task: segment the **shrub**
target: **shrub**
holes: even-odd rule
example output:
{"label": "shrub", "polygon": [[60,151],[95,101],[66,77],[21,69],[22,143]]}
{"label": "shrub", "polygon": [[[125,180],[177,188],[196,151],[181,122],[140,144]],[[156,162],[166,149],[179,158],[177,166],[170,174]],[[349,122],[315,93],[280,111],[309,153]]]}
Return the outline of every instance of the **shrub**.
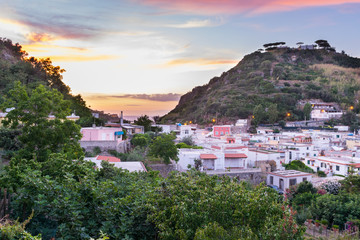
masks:
{"label": "shrub", "polygon": [[329,181],[324,183],[323,183],[321,187],[322,189],[326,190],[327,193],[337,195],[339,193],[341,186],[341,184],[337,181]]}
{"label": "shrub", "polygon": [[326,172],[321,171],[317,171],[317,175],[320,177],[325,177],[328,176],[324,173]]}

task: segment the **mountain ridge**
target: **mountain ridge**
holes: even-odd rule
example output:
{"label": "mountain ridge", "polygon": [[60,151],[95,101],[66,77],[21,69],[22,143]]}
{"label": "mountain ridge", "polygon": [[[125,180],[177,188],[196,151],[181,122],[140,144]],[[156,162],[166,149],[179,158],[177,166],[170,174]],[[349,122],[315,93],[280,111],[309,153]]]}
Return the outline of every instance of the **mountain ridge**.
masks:
{"label": "mountain ridge", "polygon": [[[286,113],[291,112],[291,120],[300,120],[304,118],[304,114],[297,104],[300,100],[313,99],[318,99],[325,102],[337,102],[344,108],[355,103],[358,105],[358,100],[360,96],[360,59],[348,56],[344,52],[338,53],[331,49],[307,49],[303,50],[299,48],[276,48],[264,52],[256,51],[247,55],[235,66],[220,76],[212,78],[207,84],[195,87],[180,98],[178,105],[171,111],[161,118],[162,122],[183,122],[190,121],[202,124],[210,123],[214,117],[220,123],[228,123],[240,118],[247,118],[253,114],[256,106],[260,105],[267,109],[272,104],[276,104],[278,114],[277,121],[287,117]],[[359,112],[359,105],[354,110]],[[266,118],[262,123],[267,123]]]}

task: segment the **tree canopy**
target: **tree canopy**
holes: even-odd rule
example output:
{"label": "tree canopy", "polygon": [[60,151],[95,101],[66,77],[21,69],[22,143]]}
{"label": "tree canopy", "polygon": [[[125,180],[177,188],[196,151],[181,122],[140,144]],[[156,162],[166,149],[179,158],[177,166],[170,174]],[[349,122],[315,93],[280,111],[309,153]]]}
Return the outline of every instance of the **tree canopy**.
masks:
{"label": "tree canopy", "polygon": [[152,121],[149,117],[150,116],[144,115],[143,115],[139,117],[133,122],[137,125],[144,126],[144,132],[146,132],[151,131],[151,127]]}
{"label": "tree canopy", "polygon": [[169,164],[171,159],[177,161],[178,161],[178,150],[173,140],[175,140],[176,137],[172,134],[162,134],[154,139],[153,143],[150,145],[150,149],[149,154],[153,156],[162,158],[163,159],[165,163]]}
{"label": "tree canopy", "polygon": [[50,153],[59,152],[67,154],[69,158],[75,158],[82,155],[82,151],[78,142],[81,138],[80,127],[72,121],[66,119],[66,115],[70,115],[70,102],[63,99],[63,95],[56,90],[47,90],[44,85],[40,85],[28,94],[24,85],[17,81],[14,87],[9,93],[2,105],[2,109],[9,108],[13,108],[7,115],[3,122],[5,127],[9,127],[13,129],[20,129],[21,133],[18,137],[23,146],[19,151],[20,157],[32,158],[33,157],[40,161],[45,161]]}

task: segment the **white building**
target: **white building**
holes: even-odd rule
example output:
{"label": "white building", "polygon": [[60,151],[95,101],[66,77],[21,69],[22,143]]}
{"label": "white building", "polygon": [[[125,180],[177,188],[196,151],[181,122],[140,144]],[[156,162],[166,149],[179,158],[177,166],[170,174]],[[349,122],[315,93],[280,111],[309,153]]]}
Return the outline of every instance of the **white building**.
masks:
{"label": "white building", "polygon": [[270,185],[274,185],[278,187],[279,189],[284,190],[288,189],[290,186],[298,184],[302,182],[307,181],[311,182],[312,177],[312,173],[307,173],[294,170],[283,170],[285,171],[281,171],[269,172],[267,178],[267,184]]}
{"label": "white building", "polygon": [[201,160],[202,164],[202,170],[206,171],[207,170],[221,170],[225,171],[226,170],[243,169],[247,168],[247,155],[243,153],[237,153],[233,151],[231,152],[226,152],[219,150],[190,149],[179,149],[178,159],[179,157],[178,165],[180,168],[180,170],[187,170],[188,166],[195,167],[195,160]]}
{"label": "white building", "polygon": [[282,165],[282,163],[285,163],[285,155],[284,151],[271,150],[255,149],[250,149],[248,152],[248,159],[249,167],[252,167],[257,165],[255,164],[259,161],[263,162],[264,161],[269,161],[274,160],[276,163],[276,169],[281,169]]}
{"label": "white building", "polygon": [[350,171],[352,171],[359,172],[360,164],[360,160],[359,158],[351,157],[327,157],[321,156],[319,157],[313,157],[305,158],[304,162],[308,167],[312,168],[315,172],[322,171],[329,176],[333,176],[334,174],[346,176],[348,175]]}

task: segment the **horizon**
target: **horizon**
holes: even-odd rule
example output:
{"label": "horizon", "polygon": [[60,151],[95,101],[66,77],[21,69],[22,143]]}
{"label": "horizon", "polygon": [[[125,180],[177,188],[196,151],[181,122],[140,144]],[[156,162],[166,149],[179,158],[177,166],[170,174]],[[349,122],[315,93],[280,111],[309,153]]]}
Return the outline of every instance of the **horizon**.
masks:
{"label": "horizon", "polygon": [[181,96],[195,87],[207,84],[211,78],[218,76],[236,65],[245,55],[255,51],[268,42],[284,41],[288,47],[295,47],[297,42],[312,44],[319,39],[326,39],[339,53],[343,50],[352,57],[360,57],[357,40],[360,34],[357,30],[360,20],[360,0],[304,1],[258,1],[254,2],[230,0],[218,2],[207,0],[196,1],[184,0],[167,1],[163,0],[130,0],[101,2],[90,0],[85,4],[81,1],[65,1],[55,0],[50,2],[17,0],[1,2],[0,27],[4,37],[20,44],[29,55],[39,58],[50,58],[55,66],[59,66],[67,71],[63,75],[63,82],[71,87],[73,94],[81,94],[90,108],[110,113],[118,113],[122,111],[130,116],[139,116],[145,114],[149,116],[164,115],[176,106]]}

